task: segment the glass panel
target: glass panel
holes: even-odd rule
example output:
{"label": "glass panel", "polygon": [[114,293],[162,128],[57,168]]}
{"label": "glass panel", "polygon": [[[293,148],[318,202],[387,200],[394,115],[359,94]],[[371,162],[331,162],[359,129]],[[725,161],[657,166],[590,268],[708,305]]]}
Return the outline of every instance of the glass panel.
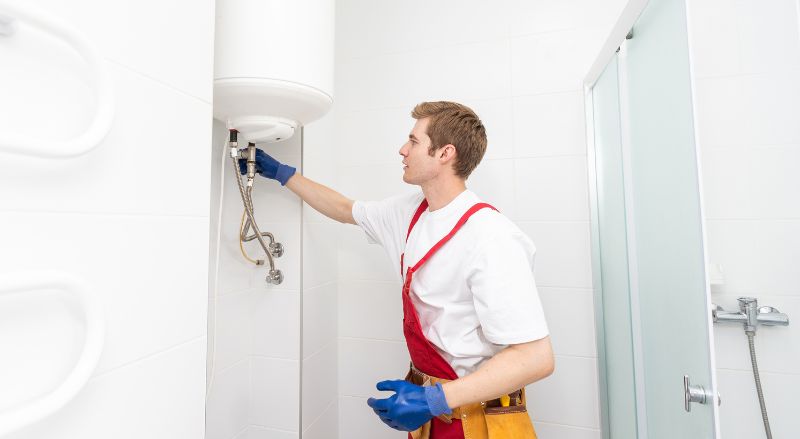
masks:
{"label": "glass panel", "polygon": [[629,268],[628,264],[620,118],[617,60],[615,55],[592,89],[595,173],[596,198],[593,202],[593,214],[596,226],[593,230],[595,289],[599,299],[597,303],[601,372],[605,378],[605,398],[604,416],[607,420],[607,429],[603,435],[616,439],[636,439],[636,405],[631,324],[630,293],[628,279]]}
{"label": "glass panel", "polygon": [[628,152],[631,197],[626,207],[632,213],[633,229],[629,229],[628,239],[635,244],[629,255],[632,262],[631,286],[639,306],[642,357],[648,438],[709,438],[714,436],[715,404],[693,404],[689,414],[684,410],[683,391],[683,374],[689,375],[692,382],[710,389],[714,386],[711,363],[708,293],[705,277],[702,225],[694,133],[685,8],[684,1],[650,1],[634,27],[633,39],[626,41],[620,56],[623,128],[629,137],[623,140]]}

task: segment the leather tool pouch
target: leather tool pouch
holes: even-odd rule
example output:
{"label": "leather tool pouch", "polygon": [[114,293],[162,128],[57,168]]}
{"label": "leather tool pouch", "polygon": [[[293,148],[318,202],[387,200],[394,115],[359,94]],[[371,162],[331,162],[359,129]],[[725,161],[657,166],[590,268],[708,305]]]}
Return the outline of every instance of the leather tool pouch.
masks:
{"label": "leather tool pouch", "polygon": [[489,439],[536,439],[536,434],[526,409],[525,401],[524,388],[519,391],[515,392],[510,395],[511,401],[508,407],[501,406],[499,400],[487,401],[484,407],[485,422]]}

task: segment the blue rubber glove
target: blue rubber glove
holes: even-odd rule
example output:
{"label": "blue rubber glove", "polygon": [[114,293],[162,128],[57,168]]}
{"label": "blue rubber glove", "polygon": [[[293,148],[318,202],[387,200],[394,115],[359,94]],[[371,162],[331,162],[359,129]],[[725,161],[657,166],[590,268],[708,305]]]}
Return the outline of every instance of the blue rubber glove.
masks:
{"label": "blue rubber glove", "polygon": [[367,402],[384,423],[395,429],[405,431],[414,431],[434,417],[443,414],[452,414],[451,410],[447,403],[441,384],[423,387],[401,380],[391,380],[377,383],[377,389],[383,391],[395,391],[395,395],[385,399],[369,398]]}
{"label": "blue rubber glove", "polygon": [[[289,179],[289,178],[295,174],[296,168],[281,163],[260,149],[256,148],[256,172],[264,177],[276,180],[280,182],[283,187]],[[247,162],[246,159],[239,159],[239,165],[240,171],[243,175],[246,174],[246,166]]]}

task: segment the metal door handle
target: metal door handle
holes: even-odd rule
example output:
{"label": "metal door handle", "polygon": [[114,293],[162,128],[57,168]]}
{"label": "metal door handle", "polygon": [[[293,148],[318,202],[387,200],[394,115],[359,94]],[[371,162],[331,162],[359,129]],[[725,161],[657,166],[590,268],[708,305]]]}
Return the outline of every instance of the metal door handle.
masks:
{"label": "metal door handle", "polygon": [[688,375],[684,375],[683,381],[684,385],[684,394],[685,410],[690,413],[691,409],[690,403],[695,403],[706,404],[713,399],[713,395],[701,385],[694,385],[690,384],[689,377]]}

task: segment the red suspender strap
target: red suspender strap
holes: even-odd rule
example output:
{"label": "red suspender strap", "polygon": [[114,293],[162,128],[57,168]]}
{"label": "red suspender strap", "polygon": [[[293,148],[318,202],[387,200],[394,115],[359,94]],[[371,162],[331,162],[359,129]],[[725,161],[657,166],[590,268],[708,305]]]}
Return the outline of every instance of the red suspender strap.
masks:
{"label": "red suspender strap", "polygon": [[409,271],[413,273],[422,265],[440,248],[451,239],[469,218],[473,214],[479,210],[486,208],[497,210],[496,208],[486,203],[478,203],[474,205],[466,212],[462,216],[448,235],[443,238],[428,251],[413,267],[409,268]]}
{"label": "red suspender strap", "polygon": [[417,209],[413,217],[408,229],[406,240],[407,241],[413,228],[419,219],[424,210],[428,208],[428,203],[426,199],[425,198]]}
{"label": "red suspender strap", "polygon": [[[424,198],[420,205],[417,209],[413,217],[409,226],[407,234],[406,243],[410,235],[411,231],[419,219],[421,215],[428,207],[428,202]],[[402,270],[404,262],[404,253],[402,253],[400,262],[401,266],[401,277],[403,274]]]}

